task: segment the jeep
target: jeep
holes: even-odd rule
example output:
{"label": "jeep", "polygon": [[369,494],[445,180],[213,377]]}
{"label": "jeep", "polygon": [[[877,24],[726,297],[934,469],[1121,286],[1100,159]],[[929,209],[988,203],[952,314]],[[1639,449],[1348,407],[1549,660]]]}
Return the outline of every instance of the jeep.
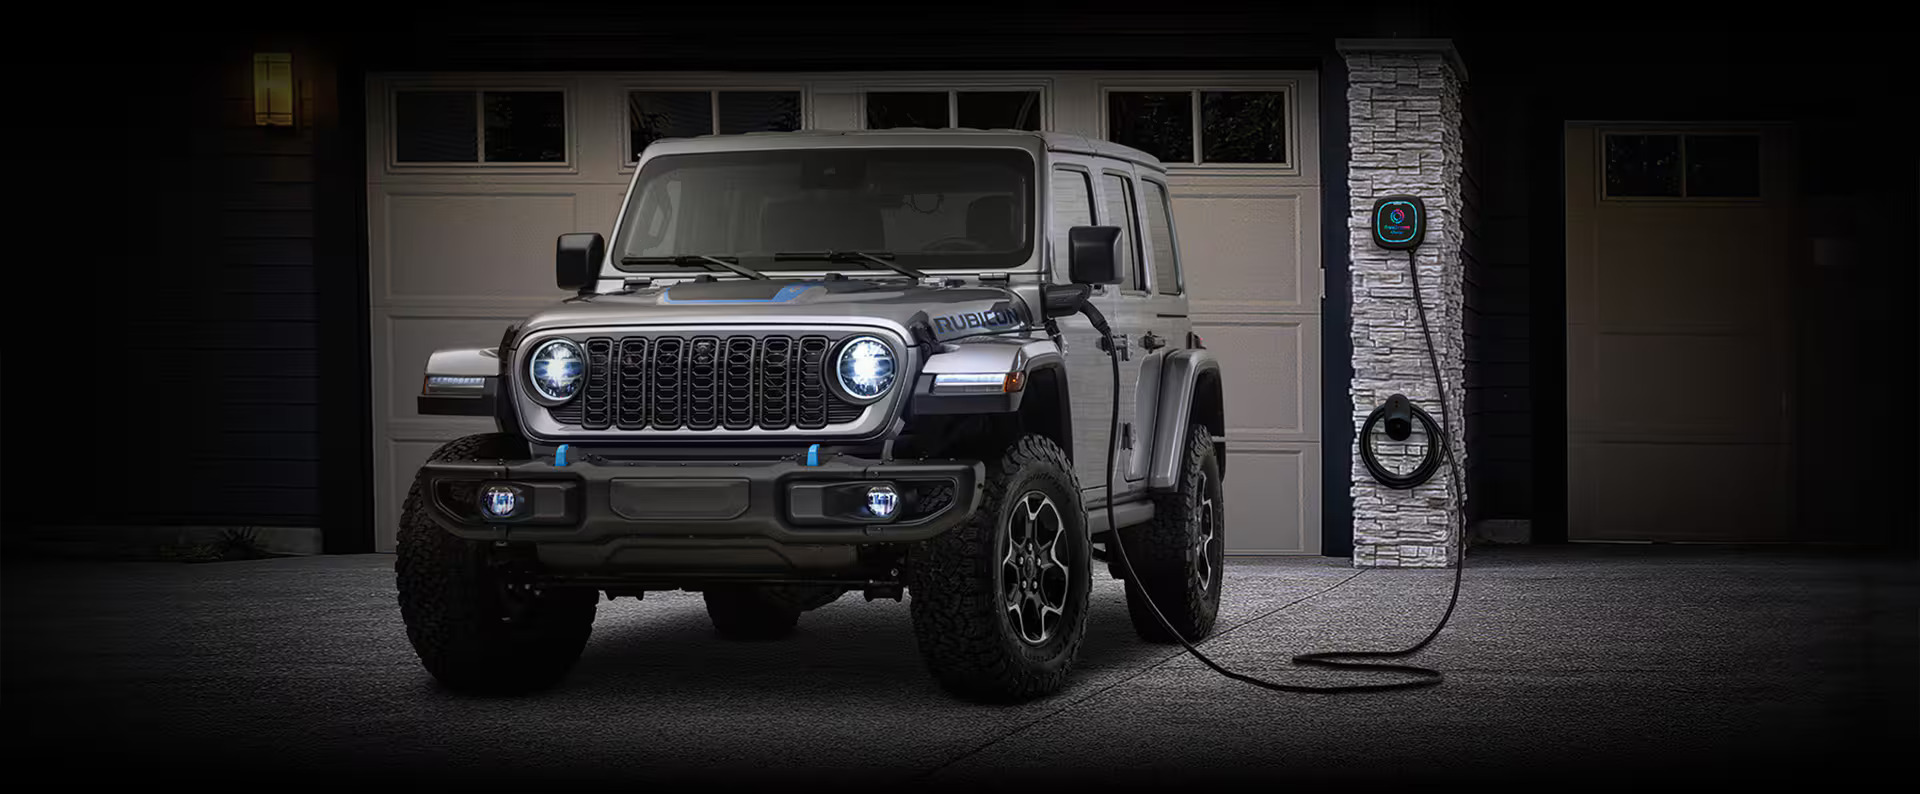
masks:
{"label": "jeep", "polygon": [[890,130],[719,135],[655,141],[642,153],[611,236],[570,232],[556,241],[556,285],[573,295],[507,329],[495,346],[432,353],[418,400],[420,414],[492,417],[498,429],[441,446],[416,473],[397,534],[397,595],[411,644],[430,674],[455,691],[527,691],[557,683],[584,651],[599,600],[676,590],[699,591],[718,636],[770,640],[792,633],[801,614],[851,593],[907,601],[920,654],[938,684],[967,700],[1021,701],[1057,691],[1067,679],[1085,635],[1093,565],[1122,580],[1134,628],[1150,641],[1199,641],[1213,629],[1222,587],[1224,436],[1220,366],[1189,327],[1163,165],[1140,150],[1071,135],[1000,130]]}

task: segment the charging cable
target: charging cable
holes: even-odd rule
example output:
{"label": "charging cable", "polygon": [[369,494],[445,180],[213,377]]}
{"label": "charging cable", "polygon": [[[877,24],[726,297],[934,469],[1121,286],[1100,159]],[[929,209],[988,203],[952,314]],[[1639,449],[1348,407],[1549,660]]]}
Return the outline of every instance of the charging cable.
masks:
{"label": "charging cable", "polygon": [[[1335,669],[1401,673],[1415,677],[1406,681],[1324,686],[1281,683],[1230,670],[1209,658],[1173,626],[1145,587],[1139,588],[1148,605],[1167,632],[1178,640],[1188,653],[1221,676],[1266,689],[1284,692],[1326,694],[1391,691],[1440,685],[1445,676],[1438,670],[1409,664],[1345,661],[1352,659],[1397,659],[1417,654],[1431,644],[1449,622],[1458,600],[1464,561],[1464,521],[1460,496],[1460,473],[1454,456],[1445,386],[1420,288],[1415,252],[1409,250],[1409,267],[1414,298],[1439,400],[1444,455],[1449,467],[1449,494],[1456,517],[1453,545],[1456,552],[1455,573],[1445,611],[1429,633],[1411,646],[1395,650],[1332,650],[1293,655],[1293,664]],[[1113,473],[1116,455],[1120,382],[1118,353],[1111,341],[1111,329],[1104,317],[1090,301],[1083,304],[1082,311],[1102,337],[1101,347],[1108,355],[1112,377],[1112,392],[1105,486],[1109,504],[1114,496]],[[1113,517],[1113,510],[1107,510],[1108,538],[1130,580],[1135,576]]]}

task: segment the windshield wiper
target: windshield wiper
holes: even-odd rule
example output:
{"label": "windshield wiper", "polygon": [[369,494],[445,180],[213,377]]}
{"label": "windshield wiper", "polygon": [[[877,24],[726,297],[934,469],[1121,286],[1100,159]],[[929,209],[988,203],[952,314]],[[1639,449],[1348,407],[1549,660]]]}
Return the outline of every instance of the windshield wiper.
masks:
{"label": "windshield wiper", "polygon": [[895,254],[885,251],[828,250],[804,252],[781,252],[774,255],[775,261],[819,260],[837,263],[859,263],[869,265],[878,265],[915,279],[923,279],[927,277],[925,273],[890,260]]}
{"label": "windshield wiper", "polygon": [[625,256],[619,261],[624,265],[649,265],[668,264],[678,266],[694,264],[705,265],[712,269],[723,269],[750,279],[767,279],[766,274],[738,264],[735,257],[719,257],[704,255],[679,255],[675,256]]}

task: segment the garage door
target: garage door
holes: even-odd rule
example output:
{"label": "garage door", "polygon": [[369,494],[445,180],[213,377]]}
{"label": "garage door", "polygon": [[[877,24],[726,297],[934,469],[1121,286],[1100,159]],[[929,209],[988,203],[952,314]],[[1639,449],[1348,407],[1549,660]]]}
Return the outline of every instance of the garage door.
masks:
{"label": "garage door", "polygon": [[444,440],[489,428],[487,420],[418,416],[414,400],[425,359],[434,348],[491,345],[507,325],[559,297],[551,283],[552,243],[562,232],[610,230],[632,170],[633,154],[649,137],[799,128],[852,129],[873,126],[980,126],[1046,129],[1113,138],[1155,151],[1168,161],[1196,328],[1227,370],[1230,551],[1238,553],[1318,553],[1320,532],[1318,156],[1316,83],[1311,73],[1209,74],[673,74],[377,74],[368,80],[369,240],[376,512],[378,548],[391,551],[400,504],[415,469]]}
{"label": "garage door", "polygon": [[1569,538],[1579,540],[1753,541],[1786,539],[1794,512],[1791,444],[1792,314],[1787,286],[1792,237],[1788,141],[1780,129],[1675,129],[1582,124],[1567,131],[1567,269],[1569,444]]}

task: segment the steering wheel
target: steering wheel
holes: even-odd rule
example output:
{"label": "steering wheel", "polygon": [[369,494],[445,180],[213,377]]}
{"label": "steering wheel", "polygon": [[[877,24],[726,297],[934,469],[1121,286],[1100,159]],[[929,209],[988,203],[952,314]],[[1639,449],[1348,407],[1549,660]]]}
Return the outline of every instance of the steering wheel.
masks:
{"label": "steering wheel", "polygon": [[956,236],[936,239],[923,246],[922,251],[983,251],[990,250],[986,244],[969,237]]}

